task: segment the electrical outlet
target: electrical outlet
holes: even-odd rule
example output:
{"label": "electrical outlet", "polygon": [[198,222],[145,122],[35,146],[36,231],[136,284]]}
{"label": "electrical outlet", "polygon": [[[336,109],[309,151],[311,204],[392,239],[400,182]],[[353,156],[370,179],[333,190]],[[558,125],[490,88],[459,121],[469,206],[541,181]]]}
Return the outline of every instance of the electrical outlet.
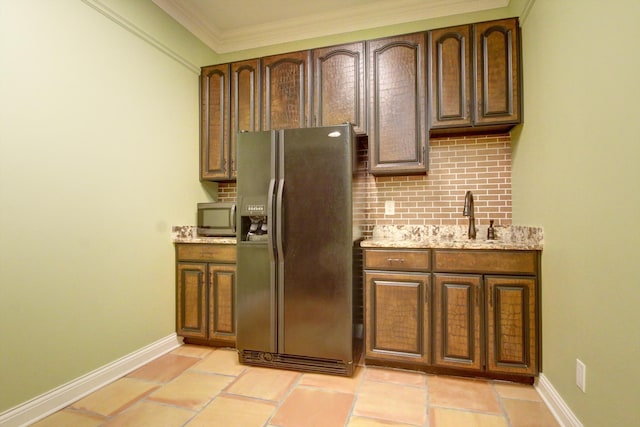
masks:
{"label": "electrical outlet", "polygon": [[385,215],[394,215],[395,213],[395,202],[392,200],[388,200],[386,201],[385,202]]}
{"label": "electrical outlet", "polygon": [[578,359],[576,359],[576,384],[582,391],[586,393],[586,366],[583,362]]}

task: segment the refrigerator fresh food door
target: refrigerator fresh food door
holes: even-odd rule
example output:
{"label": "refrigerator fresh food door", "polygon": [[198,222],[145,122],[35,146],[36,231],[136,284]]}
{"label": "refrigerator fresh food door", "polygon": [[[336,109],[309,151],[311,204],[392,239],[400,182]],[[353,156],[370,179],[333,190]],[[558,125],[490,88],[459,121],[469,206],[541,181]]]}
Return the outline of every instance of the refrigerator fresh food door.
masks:
{"label": "refrigerator fresh food door", "polygon": [[278,349],[281,353],[348,361],[352,360],[352,261],[353,257],[352,210],[352,155],[353,133],[351,125],[329,127],[281,130],[278,140],[278,154],[280,165],[278,175],[280,183],[277,191],[276,226],[280,234],[277,238],[278,248],[281,255],[278,290]]}

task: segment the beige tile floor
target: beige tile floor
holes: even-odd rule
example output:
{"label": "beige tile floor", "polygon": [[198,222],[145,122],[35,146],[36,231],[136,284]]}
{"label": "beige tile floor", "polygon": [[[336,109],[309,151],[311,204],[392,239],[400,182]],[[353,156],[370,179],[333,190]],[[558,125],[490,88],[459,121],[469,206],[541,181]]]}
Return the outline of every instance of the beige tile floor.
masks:
{"label": "beige tile floor", "polygon": [[559,426],[533,387],[505,382],[430,375],[416,372],[359,366],[352,378],[244,366],[238,364],[235,350],[184,345],[33,425],[37,427],[151,426],[156,427],[184,426],[261,427],[486,427],[555,427]]}

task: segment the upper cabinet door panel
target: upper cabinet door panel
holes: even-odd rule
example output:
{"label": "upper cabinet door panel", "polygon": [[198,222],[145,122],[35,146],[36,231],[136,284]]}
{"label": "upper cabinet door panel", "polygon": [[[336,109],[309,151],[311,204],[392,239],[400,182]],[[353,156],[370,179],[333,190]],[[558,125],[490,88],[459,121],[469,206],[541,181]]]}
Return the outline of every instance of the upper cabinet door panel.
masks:
{"label": "upper cabinet door panel", "polygon": [[462,126],[470,126],[472,122],[472,80],[471,55],[473,44],[471,37],[471,25],[461,26],[430,31],[431,62],[430,67],[431,128],[436,128]]}
{"label": "upper cabinet door panel", "polygon": [[349,44],[313,50],[312,54],[314,71],[314,99],[313,126],[327,126],[349,122],[354,124],[354,130],[358,133],[362,134],[366,133],[365,82],[365,46],[364,42]]}
{"label": "upper cabinet door panel", "polygon": [[425,112],[426,92],[425,66],[426,50],[426,32],[402,36],[368,41],[368,60],[370,87],[369,100],[369,151],[370,173],[377,174],[423,173],[427,170],[426,158],[426,116]]}
{"label": "upper cabinet door panel", "polygon": [[236,147],[237,133],[240,131],[256,131],[260,130],[260,72],[259,59],[252,59],[231,64],[231,145],[230,149],[231,157],[231,177],[236,178]]}
{"label": "upper cabinet door panel", "polygon": [[218,180],[228,178],[229,174],[229,148],[230,120],[229,116],[230,106],[230,99],[229,64],[223,64],[203,68],[201,74],[201,161],[200,174],[202,180]]}
{"label": "upper cabinet door panel", "polygon": [[262,59],[262,67],[264,95],[263,102],[263,130],[308,127],[309,101],[309,81],[310,51],[303,51],[266,57]]}
{"label": "upper cabinet door panel", "polygon": [[476,83],[476,124],[490,124],[516,122],[520,121],[521,100],[519,91],[520,83],[519,65],[520,61],[519,52],[519,32],[517,18],[475,24],[477,78]]}

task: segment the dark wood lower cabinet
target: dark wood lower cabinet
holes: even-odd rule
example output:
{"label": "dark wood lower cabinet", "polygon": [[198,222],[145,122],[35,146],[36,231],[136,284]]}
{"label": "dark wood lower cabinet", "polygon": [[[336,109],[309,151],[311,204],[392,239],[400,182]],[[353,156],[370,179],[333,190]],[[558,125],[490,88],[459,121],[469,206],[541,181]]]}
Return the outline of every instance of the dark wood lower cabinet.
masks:
{"label": "dark wood lower cabinet", "polygon": [[537,313],[536,279],[529,277],[512,277],[488,276],[484,280],[488,295],[485,300],[487,321],[487,371],[535,375],[537,371],[537,344],[538,340]]}
{"label": "dark wood lower cabinet", "polygon": [[403,361],[412,361],[416,363],[427,363],[429,352],[429,313],[427,301],[430,289],[428,274],[408,273],[398,274],[379,272],[365,274],[365,291],[366,321],[368,326],[366,330],[366,357]]}
{"label": "dark wood lower cabinet", "polygon": [[481,307],[480,303],[482,283],[482,277],[478,275],[456,275],[436,274],[434,279],[435,287],[435,334],[434,345],[435,349],[434,364],[439,366],[478,370],[482,369],[481,350]]}
{"label": "dark wood lower cabinet", "polygon": [[236,267],[235,262],[235,245],[184,244],[176,244],[176,331],[178,335],[184,337],[185,341],[201,344],[235,346],[235,305],[234,300]]}
{"label": "dark wood lower cabinet", "polygon": [[390,364],[433,372],[454,373],[531,382],[540,370],[539,278],[540,253],[535,251],[471,250],[436,249],[413,250],[391,249],[365,249],[365,360],[374,364]]}

